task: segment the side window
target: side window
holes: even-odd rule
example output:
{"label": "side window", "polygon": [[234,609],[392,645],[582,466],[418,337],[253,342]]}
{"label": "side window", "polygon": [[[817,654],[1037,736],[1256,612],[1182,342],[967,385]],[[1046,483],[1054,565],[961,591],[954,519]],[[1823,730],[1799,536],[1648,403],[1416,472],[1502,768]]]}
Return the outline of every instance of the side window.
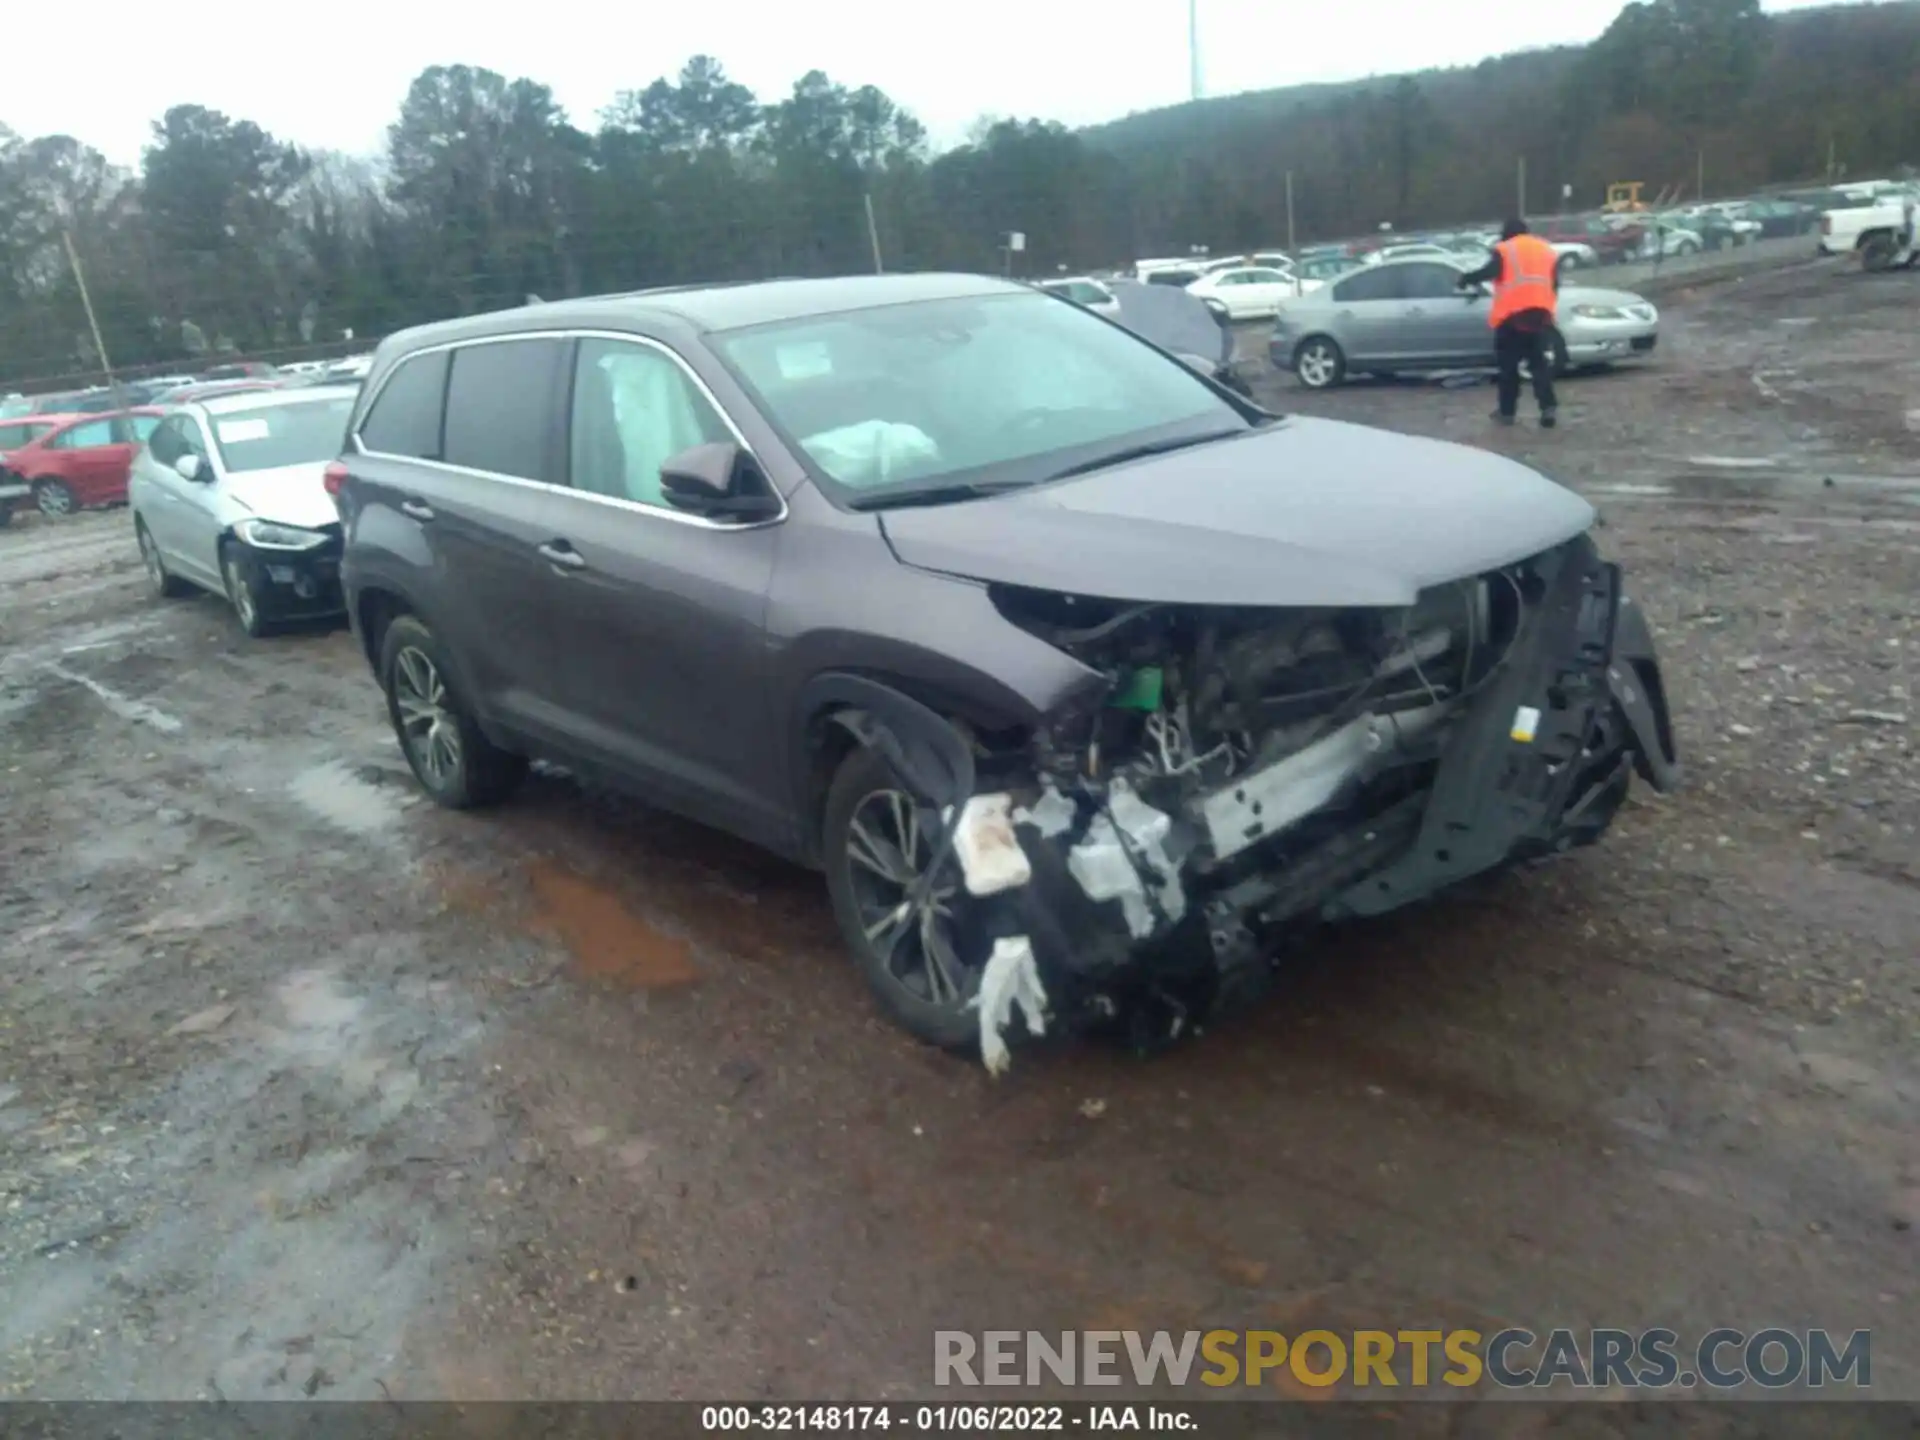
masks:
{"label": "side window", "polygon": [[1361,270],[1340,280],[1334,288],[1334,298],[1340,303],[1388,300],[1399,298],[1400,277],[1397,273],[1399,267],[1381,266]]}
{"label": "side window", "polygon": [[561,480],[556,462],[561,368],[570,343],[557,338],[532,338],[467,345],[454,351],[448,384],[443,458],[447,463],[523,479],[552,482]]}
{"label": "side window", "polygon": [[10,450],[27,444],[33,437],[32,427],[22,424],[0,425],[0,451]]}
{"label": "side window", "polygon": [[209,456],[207,441],[202,428],[196,420],[183,415],[180,419],[180,435],[184,453],[192,453],[200,457],[203,463],[207,463]]}
{"label": "side window", "polygon": [[154,430],[148,441],[148,452],[157,463],[168,466],[174,465],[187,451],[182,434],[183,417],[174,416],[161,421]]}
{"label": "side window", "polygon": [[108,446],[114,442],[112,421],[100,420],[77,425],[59,435],[53,443],[53,448],[68,449],[82,449]]}
{"label": "side window", "polygon": [[377,453],[429,459],[440,458],[442,409],[449,359],[447,351],[412,356],[402,361],[388,378],[357,433],[364,448]]}
{"label": "side window", "polygon": [[159,423],[159,417],[142,415],[131,417],[131,429],[135,443],[143,443],[150,437]]}
{"label": "side window", "polygon": [[665,460],[693,446],[733,439],[723,419],[675,360],[650,346],[613,340],[587,339],[580,342],[574,379],[571,424],[571,484],[576,489],[656,506],[664,504],[659,470]]}
{"label": "side window", "polygon": [[1441,299],[1458,293],[1458,272],[1440,264],[1413,264],[1401,267],[1405,272],[1402,290],[1403,297],[1410,299]]}

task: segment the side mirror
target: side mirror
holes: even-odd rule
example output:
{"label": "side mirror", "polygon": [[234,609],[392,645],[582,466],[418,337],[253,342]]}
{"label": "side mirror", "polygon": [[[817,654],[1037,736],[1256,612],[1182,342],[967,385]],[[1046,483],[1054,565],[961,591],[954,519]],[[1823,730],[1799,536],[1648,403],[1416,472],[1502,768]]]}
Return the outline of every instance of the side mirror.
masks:
{"label": "side mirror", "polygon": [[173,467],[182,478],[190,482],[198,482],[205,477],[200,457],[194,453],[185,453],[175,461]]}
{"label": "side mirror", "polygon": [[779,514],[783,506],[754,458],[735,442],[721,442],[698,445],[669,458],[660,468],[664,499],[674,508],[702,516],[747,521],[766,519]]}

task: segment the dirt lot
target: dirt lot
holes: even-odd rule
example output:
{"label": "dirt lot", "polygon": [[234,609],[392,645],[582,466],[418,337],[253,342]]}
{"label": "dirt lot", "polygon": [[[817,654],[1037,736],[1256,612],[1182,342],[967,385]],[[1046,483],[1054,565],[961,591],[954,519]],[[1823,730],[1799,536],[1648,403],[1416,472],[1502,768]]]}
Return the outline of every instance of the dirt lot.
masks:
{"label": "dirt lot", "polygon": [[878,1019],[837,946],[820,884],[720,837],[549,777],[497,815],[456,817],[416,801],[365,665],[340,629],[246,643],[220,604],[147,597],[124,511],[0,531],[0,911],[8,995],[0,1023],[0,1385],[30,1397],[886,1397],[927,1391],[935,1328],[1668,1324],[1873,1327],[1876,1391],[1920,1397],[1920,1126],[1920,766],[1914,762],[1920,679],[1920,279],[1803,267],[1667,297],[1659,364],[1566,384],[1559,432],[1490,429],[1491,391],[1399,382],[1310,397],[1270,378],[1278,403],[1511,451],[1590,495],[1660,636],[1693,786],[1681,797],[1634,802],[1603,848],[1312,947],[1263,1009],[1152,1061],[1087,1044],[1021,1055],[1004,1081],[905,1041]]}

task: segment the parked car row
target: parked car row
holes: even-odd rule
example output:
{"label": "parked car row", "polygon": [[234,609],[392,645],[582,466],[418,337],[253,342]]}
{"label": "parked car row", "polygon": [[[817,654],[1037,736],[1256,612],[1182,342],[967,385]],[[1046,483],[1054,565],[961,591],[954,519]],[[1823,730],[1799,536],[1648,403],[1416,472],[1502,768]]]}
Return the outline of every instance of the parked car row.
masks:
{"label": "parked car row", "polygon": [[[1120,1025],[1141,1042],[1182,1034],[1268,983],[1273,942],[1290,927],[1394,910],[1490,870],[1599,840],[1639,773],[1667,789],[1675,759],[1651,634],[1595,545],[1585,501],[1511,460],[1463,447],[1263,409],[1090,310],[1098,299],[976,276],[898,274],[575,299],[418,327],[383,341],[364,387],[221,395],[174,407],[134,459],[133,528],[154,591],[222,593],[252,635],[286,614],[342,607],[420,787],[452,810],[503,802],[539,757],[821,870],[844,941],[882,1008],[913,1035],[1005,1065],[1010,1037]],[[1100,286],[1120,304],[1164,289],[1120,279]],[[1388,281],[1427,262],[1394,260],[1353,274]]]}
{"label": "parked car row", "polygon": [[76,392],[10,397],[0,404],[0,527],[7,526],[18,509],[29,504],[51,518],[126,501],[135,454],[163,413],[175,407],[201,405],[223,397],[276,394],[318,385],[358,385],[372,357],[363,355],[344,360],[278,368],[254,361],[214,366],[201,375],[168,375]]}

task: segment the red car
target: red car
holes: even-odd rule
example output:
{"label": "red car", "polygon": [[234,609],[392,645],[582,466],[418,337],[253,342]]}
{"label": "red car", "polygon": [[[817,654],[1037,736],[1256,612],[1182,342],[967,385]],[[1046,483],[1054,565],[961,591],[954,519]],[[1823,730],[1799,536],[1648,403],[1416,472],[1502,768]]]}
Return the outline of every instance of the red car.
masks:
{"label": "red car", "polygon": [[31,497],[30,487],[7,472],[4,461],[8,452],[28,445],[59,425],[77,417],[65,414],[33,414],[0,421],[0,527],[7,526],[17,505]]}
{"label": "red car", "polygon": [[[0,492],[24,485],[43,515],[65,515],[87,507],[125,502],[132,456],[160,421],[161,411],[142,407],[118,413],[33,417],[56,423],[24,445],[0,455]],[[20,496],[16,494],[1,501],[10,508]]]}

